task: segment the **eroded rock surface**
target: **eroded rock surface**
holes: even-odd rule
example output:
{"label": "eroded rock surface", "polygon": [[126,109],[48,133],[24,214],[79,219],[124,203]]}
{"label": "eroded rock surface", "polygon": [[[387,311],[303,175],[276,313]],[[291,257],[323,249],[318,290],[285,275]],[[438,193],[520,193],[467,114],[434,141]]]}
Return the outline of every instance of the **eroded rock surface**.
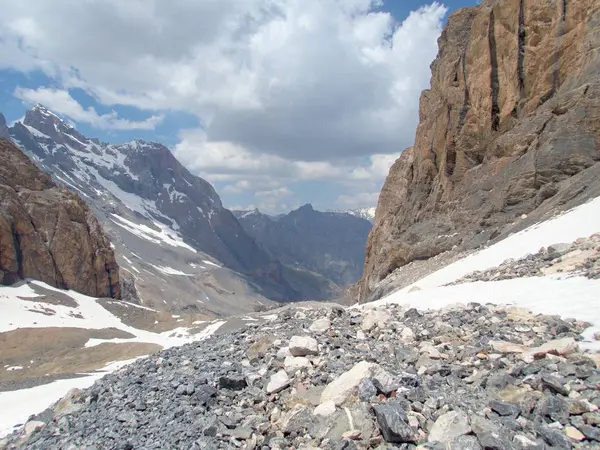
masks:
{"label": "eroded rock surface", "polygon": [[59,288],[70,289],[95,297],[120,297],[120,287],[118,269],[111,246],[98,221],[90,211],[86,203],[73,193],[58,187],[20,150],[8,140],[0,138],[0,284],[12,284],[23,278],[33,278]]}
{"label": "eroded rock surface", "polygon": [[414,146],[404,151],[391,169],[380,196],[374,226],[367,243],[365,269],[357,294],[363,302],[383,295],[376,285],[397,269],[412,261],[426,259],[459,246],[465,248],[475,247],[507,232],[525,214],[541,214],[577,204],[600,194],[600,4],[595,0],[525,2],[521,0],[486,0],[476,7],[460,10],[452,14],[439,40],[439,53],[432,65],[431,88],[423,92],[420,101],[420,118]]}

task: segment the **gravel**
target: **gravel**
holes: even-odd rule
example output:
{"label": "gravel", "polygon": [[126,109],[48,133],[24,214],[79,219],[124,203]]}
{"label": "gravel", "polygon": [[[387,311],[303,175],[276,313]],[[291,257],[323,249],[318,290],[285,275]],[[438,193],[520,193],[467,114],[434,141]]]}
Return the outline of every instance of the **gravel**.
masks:
{"label": "gravel", "polygon": [[[50,409],[31,418],[26,427],[0,441],[0,448],[55,449],[299,449],[366,449],[370,448],[425,449],[600,449],[600,372],[593,357],[577,347],[587,323],[555,316],[536,315],[518,308],[475,303],[432,311],[406,310],[396,305],[361,310],[317,305],[268,312],[277,316],[271,322],[251,323],[242,328],[180,347],[172,348],[139,360],[99,380],[85,391],[74,390]],[[290,346],[302,361],[291,361]]]}

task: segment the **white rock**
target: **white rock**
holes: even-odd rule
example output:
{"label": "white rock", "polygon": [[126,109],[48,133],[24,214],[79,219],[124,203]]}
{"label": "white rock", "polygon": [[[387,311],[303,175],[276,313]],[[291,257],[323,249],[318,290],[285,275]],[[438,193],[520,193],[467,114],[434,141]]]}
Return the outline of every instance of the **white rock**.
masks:
{"label": "white rock", "polygon": [[411,328],[407,327],[405,327],[401,332],[400,337],[401,335],[401,340],[407,343],[413,342],[415,338],[415,334]]}
{"label": "white rock", "polygon": [[336,404],[332,401],[327,401],[317,406],[313,412],[313,415],[317,415],[326,417],[330,416],[335,413],[336,409]]}
{"label": "white rock", "polygon": [[290,352],[289,347],[281,347],[277,352],[277,357],[280,358],[285,358],[291,356],[292,356]]}
{"label": "white rock", "polygon": [[428,442],[447,442],[459,436],[469,434],[471,430],[468,417],[464,412],[458,411],[451,411],[439,416],[431,429],[428,438]]}
{"label": "white rock", "polygon": [[290,341],[289,346],[289,350],[292,356],[297,356],[318,355],[318,345],[317,341],[313,338],[309,336],[293,336]]}
{"label": "white rock", "polygon": [[320,402],[324,403],[328,401],[332,401],[338,406],[342,405],[346,400],[358,386],[363,379],[372,377],[380,368],[378,364],[362,361],[353,366],[352,368],[327,385],[321,395]]}
{"label": "white rock", "polygon": [[290,380],[287,374],[284,370],[281,370],[276,373],[272,375],[266,389],[268,394],[271,394],[279,392],[286,388],[290,385]]}
{"label": "white rock", "polygon": [[294,371],[300,368],[307,367],[312,367],[311,362],[305,357],[295,357],[290,355],[285,358],[284,363],[284,368],[287,370]]}
{"label": "white rock", "polygon": [[321,333],[325,332],[330,329],[331,324],[330,320],[326,318],[321,318],[323,319],[318,319],[313,322],[309,328],[310,331],[316,333]]}
{"label": "white rock", "polygon": [[377,309],[375,310],[368,310],[364,312],[361,327],[363,331],[368,331],[372,329],[376,326],[380,328],[384,328],[387,323],[391,320],[391,315],[386,311],[382,309]]}
{"label": "white rock", "polygon": [[547,355],[567,356],[578,351],[578,343],[571,337],[563,338],[550,341],[538,347],[529,349],[521,354],[521,358],[526,362],[531,363],[537,358]]}
{"label": "white rock", "polygon": [[32,421],[27,422],[24,427],[24,436],[27,437],[37,430],[45,426],[46,425],[44,422],[32,420]]}

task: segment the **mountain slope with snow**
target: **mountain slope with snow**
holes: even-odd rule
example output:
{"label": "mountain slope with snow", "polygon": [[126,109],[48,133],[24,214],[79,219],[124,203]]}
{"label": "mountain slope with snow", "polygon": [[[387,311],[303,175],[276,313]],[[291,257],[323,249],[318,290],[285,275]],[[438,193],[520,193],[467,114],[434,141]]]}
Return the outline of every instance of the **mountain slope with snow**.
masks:
{"label": "mountain slope with snow", "polygon": [[374,222],[376,210],[376,207],[366,207],[362,208],[343,210],[329,210],[326,212],[342,214],[347,214],[367,220]]}
{"label": "mountain slope with snow", "polygon": [[220,314],[250,310],[263,303],[267,303],[266,298],[282,301],[294,300],[300,297],[284,277],[280,263],[268,255],[244,230],[229,210],[225,209],[213,187],[206,181],[193,175],[183,167],[166,147],[157,143],[138,140],[119,145],[103,143],[86,137],[49,110],[39,104],[26,113],[23,123],[18,122],[8,130],[12,139],[45,171],[57,182],[74,191],[90,204],[113,240],[120,264],[128,274],[129,285],[138,289],[141,301],[154,307],[214,312]]}

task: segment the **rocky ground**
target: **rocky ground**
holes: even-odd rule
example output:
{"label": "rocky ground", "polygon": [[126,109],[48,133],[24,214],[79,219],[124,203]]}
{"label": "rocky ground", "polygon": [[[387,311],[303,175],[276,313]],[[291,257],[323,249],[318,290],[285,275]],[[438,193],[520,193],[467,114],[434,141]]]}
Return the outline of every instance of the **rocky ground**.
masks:
{"label": "rocky ground", "polygon": [[600,234],[595,234],[589,237],[579,239],[572,243],[557,244],[541,249],[536,253],[517,260],[511,259],[505,261],[500,266],[483,271],[476,271],[450,284],[450,285],[482,281],[493,281],[516,278],[550,275],[555,274],[567,274],[571,276],[584,276],[591,279],[600,279]]}
{"label": "rocky ground", "polygon": [[1,441],[0,448],[61,449],[214,449],[219,448],[276,449],[353,449],[357,448],[440,449],[600,449],[600,358],[579,349],[580,334],[588,324],[572,319],[533,314],[518,308],[470,303],[433,311],[405,310],[396,305],[375,308],[345,309],[334,305],[288,308],[275,312],[270,323],[254,323],[205,340],[153,354],[99,380],[90,389],[72,392],[51,409],[31,418],[22,431]]}

